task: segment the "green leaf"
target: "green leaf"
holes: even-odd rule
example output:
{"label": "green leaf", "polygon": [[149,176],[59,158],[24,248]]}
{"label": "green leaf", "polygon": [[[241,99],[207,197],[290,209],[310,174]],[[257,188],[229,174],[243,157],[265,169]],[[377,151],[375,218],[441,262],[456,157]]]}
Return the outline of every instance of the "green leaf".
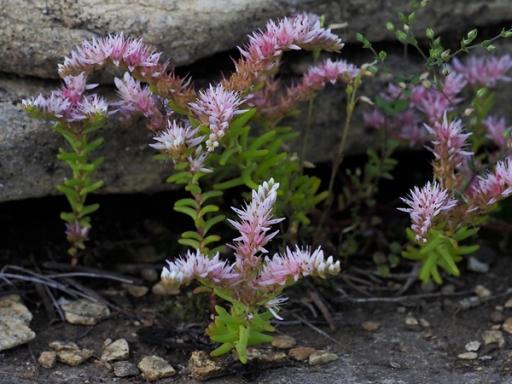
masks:
{"label": "green leaf", "polygon": [[242,325],[240,325],[239,330],[239,340],[235,343],[235,347],[238,354],[239,360],[244,364],[248,363],[247,362],[247,346],[250,332],[250,328],[247,328]]}
{"label": "green leaf", "polygon": [[255,115],[256,111],[256,109],[255,108],[251,108],[238,116],[232,120],[229,130],[233,130],[235,131],[241,128],[247,124],[251,118]]}
{"label": "green leaf", "polygon": [[244,185],[244,180],[240,177],[223,182],[214,184],[213,187],[216,190],[223,190],[232,188],[237,186]]}
{"label": "green leaf", "polygon": [[183,245],[188,246],[196,250],[200,249],[200,245],[198,241],[190,238],[180,238],[178,241],[179,244]]}
{"label": "green leaf", "polygon": [[214,242],[217,242],[221,240],[221,237],[217,235],[211,235],[204,238],[201,243],[204,246],[206,246]]}
{"label": "green leaf", "polygon": [[225,216],[223,215],[219,215],[206,220],[204,227],[203,225],[203,228],[204,234],[207,234],[211,228],[215,225],[220,222],[222,222],[225,220]]}
{"label": "green leaf", "polygon": [[82,207],[81,211],[80,209],[79,212],[79,217],[81,218],[85,216],[87,216],[99,209],[100,205],[96,203],[97,204],[93,204]]}
{"label": "green leaf", "polygon": [[223,355],[229,352],[234,348],[233,344],[229,343],[225,343],[220,346],[212,351],[210,354],[213,357],[218,357]]}
{"label": "green leaf", "polygon": [[175,202],[174,207],[187,206],[195,209],[196,205],[196,201],[194,199],[190,198],[184,198]]}
{"label": "green leaf", "polygon": [[202,217],[208,213],[214,212],[218,212],[219,211],[219,207],[215,205],[211,204],[209,205],[207,205],[201,208],[198,214],[198,217]]}
{"label": "green leaf", "polygon": [[197,232],[193,231],[186,231],[181,234],[181,236],[182,238],[187,239],[194,239],[201,242],[202,238]]}
{"label": "green leaf", "polygon": [[80,195],[83,196],[87,195],[87,194],[95,191],[101,188],[104,184],[104,182],[100,180],[101,181],[99,181],[92,183],[85,187],[80,190]]}
{"label": "green leaf", "polygon": [[201,197],[203,203],[212,198],[219,197],[223,195],[223,193],[222,191],[214,190],[202,194]]}
{"label": "green leaf", "polygon": [[197,220],[197,213],[194,209],[184,206],[175,206],[174,209],[176,211],[184,214],[189,216],[190,217],[195,221]]}

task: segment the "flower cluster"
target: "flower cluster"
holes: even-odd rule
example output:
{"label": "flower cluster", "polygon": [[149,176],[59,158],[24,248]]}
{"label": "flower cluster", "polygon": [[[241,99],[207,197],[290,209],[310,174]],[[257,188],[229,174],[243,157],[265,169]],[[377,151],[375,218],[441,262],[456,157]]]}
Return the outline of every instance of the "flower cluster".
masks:
{"label": "flower cluster", "polygon": [[100,69],[111,63],[118,67],[122,67],[126,68],[131,72],[135,71],[144,76],[158,77],[165,69],[165,65],[160,64],[161,53],[154,50],[143,43],[142,39],[125,38],[122,33],[100,38],[95,38],[83,41],[80,46],[76,47],[64,60],[63,64],[59,64],[58,71],[61,76],[73,75],[84,72],[87,73]]}
{"label": "flower cluster", "polygon": [[86,75],[82,73],[76,76],[68,76],[64,78],[64,83],[58,90],[51,92],[49,96],[38,95],[37,97],[30,99],[25,99],[22,103],[25,110],[32,116],[52,120],[59,120],[69,122],[76,122],[90,118],[97,118],[107,115],[108,106],[107,102],[102,98],[95,94],[89,95],[85,94],[86,91],[95,88],[98,84],[86,84]]}
{"label": "flower cluster", "polygon": [[299,83],[288,88],[282,96],[276,98],[276,93],[273,88],[269,93],[266,89],[261,92],[257,93],[251,95],[251,104],[257,106],[262,114],[277,120],[293,111],[295,105],[308,100],[328,83],[333,84],[340,82],[350,83],[360,73],[361,69],[354,65],[349,63],[344,60],[334,60],[328,59],[320,63],[309,68]]}
{"label": "flower cluster", "polygon": [[411,227],[415,233],[417,241],[426,242],[428,231],[432,227],[437,216],[444,212],[448,211],[456,206],[457,201],[451,198],[449,192],[443,188],[436,182],[430,182],[421,188],[415,187],[411,190],[410,195],[401,200],[408,205],[408,208],[399,208],[399,210],[410,214],[412,223]]}
{"label": "flower cluster", "polygon": [[479,177],[475,184],[471,186],[468,199],[468,211],[472,212],[478,209],[485,211],[490,205],[494,204],[500,200],[512,195],[512,158],[508,158],[508,159],[498,162],[494,170],[487,174]]}
{"label": "flower cluster", "polygon": [[484,57],[471,56],[464,63],[457,59],[454,59],[452,65],[452,69],[458,74],[462,75],[469,84],[474,87],[478,86],[495,87],[499,81],[509,81],[512,79],[507,74],[512,68],[512,58],[509,54],[499,57],[494,56]]}
{"label": "flower cluster", "polygon": [[272,209],[277,197],[277,190],[279,185],[271,179],[259,186],[252,194],[252,200],[242,209],[233,208],[239,220],[228,220],[240,234],[230,246],[234,249],[236,258],[234,263],[220,261],[217,253],[213,258],[209,258],[199,252],[189,253],[184,257],[171,262],[163,269],[161,277],[164,284],[177,287],[188,284],[193,280],[197,280],[204,285],[211,287],[221,287],[230,292],[230,295],[250,307],[266,305],[278,295],[285,286],[296,282],[299,278],[307,276],[317,276],[323,278],[340,273],[340,263],[331,257],[326,258],[320,247],[313,252],[308,248],[287,249],[283,255],[276,254],[271,258],[262,258],[267,252],[265,246],[279,231],[272,232],[270,227],[284,219],[272,217]]}
{"label": "flower cluster", "polygon": [[238,108],[243,103],[243,99],[236,92],[224,89],[223,85],[219,84],[215,86],[210,85],[208,89],[199,92],[198,99],[189,104],[192,111],[202,123],[210,129],[210,133],[206,143],[208,150],[212,151],[219,146],[219,140],[225,135],[230,123],[234,116],[245,111]]}
{"label": "flower cluster", "polygon": [[487,137],[491,140],[501,149],[507,149],[511,146],[512,132],[512,127],[508,126],[506,120],[502,117],[493,116],[489,116],[482,122],[487,131]]}
{"label": "flower cluster", "polygon": [[449,122],[445,112],[442,122],[435,123],[432,127],[427,125],[426,128],[433,138],[431,150],[435,156],[434,165],[434,174],[437,180],[441,181],[446,188],[453,189],[456,176],[455,172],[464,164],[468,157],[472,156],[472,152],[466,150],[468,145],[467,140],[471,134],[463,131],[462,121],[458,119]]}
{"label": "flower cluster", "polygon": [[267,77],[277,69],[281,55],[284,51],[301,49],[310,50],[318,49],[333,52],[341,51],[342,45],[341,40],[328,29],[322,27],[318,16],[304,13],[289,18],[284,18],[276,22],[270,20],[263,30],[253,33],[249,38],[249,43],[244,47],[239,49],[242,57],[235,63],[236,70],[234,74],[223,82],[226,88],[245,93],[259,84],[267,81]]}
{"label": "flower cluster", "polygon": [[155,143],[150,144],[150,147],[166,153],[173,159],[181,159],[186,154],[188,149],[198,147],[204,139],[204,136],[197,136],[198,129],[193,129],[188,123],[182,124],[174,120],[168,122],[168,128],[154,137]]}

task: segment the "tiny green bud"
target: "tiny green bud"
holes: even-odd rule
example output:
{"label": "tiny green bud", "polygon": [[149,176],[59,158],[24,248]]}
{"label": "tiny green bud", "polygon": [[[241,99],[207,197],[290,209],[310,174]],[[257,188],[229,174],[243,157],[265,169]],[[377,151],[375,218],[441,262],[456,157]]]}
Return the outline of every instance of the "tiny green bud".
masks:
{"label": "tiny green bud", "polygon": [[407,41],[407,34],[405,32],[398,30],[400,31],[396,31],[395,35],[398,40],[402,43],[406,43]]}
{"label": "tiny green bud", "polygon": [[489,91],[485,88],[481,88],[477,90],[476,95],[478,98],[482,98],[486,96],[488,92]]}
{"label": "tiny green bud", "polygon": [[434,30],[430,27],[426,29],[426,35],[429,39],[433,39],[435,35]]}
{"label": "tiny green bud", "polygon": [[404,24],[403,26],[403,30],[407,33],[409,32],[410,28],[408,24]]}
{"label": "tiny green bud", "polygon": [[494,51],[496,48],[494,45],[491,44],[487,46],[486,49],[490,52]]}
{"label": "tiny green bud", "polygon": [[384,61],[386,59],[387,55],[388,54],[384,51],[380,51],[378,54],[379,59],[382,61]]}
{"label": "tiny green bud", "polygon": [[445,60],[449,59],[450,56],[450,52],[452,52],[448,49],[444,51],[441,53],[441,57],[444,61]]}
{"label": "tiny green bud", "polygon": [[503,29],[501,32],[500,36],[504,38],[508,38],[512,37],[512,28],[508,30]]}
{"label": "tiny green bud", "polygon": [[394,24],[391,22],[387,22],[386,24],[386,28],[387,30],[392,32],[393,31],[395,30]]}

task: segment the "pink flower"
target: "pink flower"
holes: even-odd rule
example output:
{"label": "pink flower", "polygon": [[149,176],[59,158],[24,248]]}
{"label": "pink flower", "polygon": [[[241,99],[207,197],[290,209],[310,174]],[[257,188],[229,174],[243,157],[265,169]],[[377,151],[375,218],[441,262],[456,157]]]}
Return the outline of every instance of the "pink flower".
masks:
{"label": "pink flower", "polygon": [[464,75],[451,72],[447,75],[444,80],[443,84],[442,93],[451,100],[454,100],[456,96],[460,94],[467,84],[467,80],[465,79]]}
{"label": "pink flower", "polygon": [[272,209],[277,197],[277,190],[280,185],[272,179],[259,186],[257,190],[253,190],[252,195],[252,200],[242,209],[232,208],[239,218],[239,221],[231,220],[227,220],[239,231],[240,236],[234,239],[234,243],[230,246],[234,249],[240,266],[246,263],[251,264],[255,264],[255,255],[260,252],[266,253],[265,245],[276,236],[279,231],[269,232],[272,226],[284,220],[283,218],[273,218]]}
{"label": "pink flower", "polygon": [[321,63],[313,66],[306,72],[303,79],[303,83],[306,88],[310,88],[319,89],[324,87],[327,82],[333,84],[340,80],[346,82],[353,80],[359,74],[359,68],[343,60],[334,60],[328,59]]}
{"label": "pink flower", "polygon": [[181,125],[175,121],[168,121],[168,127],[165,131],[161,132],[154,137],[155,143],[149,144],[150,147],[170,154],[173,158],[178,159],[181,155],[185,153],[188,148],[197,147],[201,143],[205,136],[197,136],[198,129],[194,129],[188,124]]}
{"label": "pink flower", "polygon": [[120,111],[126,114],[139,113],[143,114],[146,117],[151,117],[156,108],[156,101],[155,97],[151,92],[148,86],[144,86],[138,81],[133,78],[129,73],[125,73],[122,80],[118,78],[113,79],[118,90],[118,93],[121,99],[117,104]]}
{"label": "pink flower", "polygon": [[72,223],[66,223],[65,227],[66,227],[65,233],[68,241],[73,244],[82,243],[87,240],[90,232],[90,227],[82,227],[77,221]]}
{"label": "pink flower", "polygon": [[479,86],[494,87],[500,81],[510,81],[511,79],[507,74],[512,68],[512,57],[509,55],[505,55],[500,57],[491,56],[487,57],[479,57],[473,56],[468,58],[464,64],[458,59],[453,59],[452,67],[454,71],[464,76],[468,83],[473,86]]}
{"label": "pink flower", "polygon": [[311,49],[319,49],[329,51],[339,51],[342,47],[341,40],[329,30],[321,27],[319,17],[311,14],[304,13],[290,18],[283,18],[277,22],[273,21],[269,21],[264,30],[253,33],[249,38],[249,44],[244,48],[240,49],[242,56],[251,61],[262,61],[279,55],[286,50]]}
{"label": "pink flower", "polygon": [[489,116],[482,122],[487,130],[487,137],[493,141],[498,147],[505,148],[507,145],[507,140],[510,136],[512,132],[512,127],[507,127],[505,118],[501,117],[501,118],[494,116]]}
{"label": "pink flower", "polygon": [[421,87],[415,87],[411,96],[411,100],[418,110],[425,114],[430,124],[434,124],[442,119],[443,115],[448,111],[452,109],[453,103],[444,95],[440,92],[434,89],[428,89]]}
{"label": "pink flower", "polygon": [[35,98],[23,100],[22,104],[25,110],[31,115],[35,117],[40,117],[50,119],[58,119],[63,118],[68,115],[72,105],[69,100],[64,97],[57,91],[53,91],[47,98],[40,94]]}
{"label": "pink flower", "polygon": [[101,68],[111,62],[118,67],[125,67],[132,72],[136,71],[143,76],[155,77],[161,74],[165,71],[166,65],[159,63],[161,54],[143,43],[141,39],[125,38],[123,34],[112,35],[102,38],[94,38],[88,41],[83,41],[80,46],[76,47],[67,58],[66,56],[63,64],[59,64],[59,74],[62,76],[84,72],[88,73]]}
{"label": "pink flower", "polygon": [[199,172],[206,173],[211,173],[214,171],[204,166],[208,153],[203,152],[202,146],[198,146],[195,151],[194,155],[188,156],[187,160],[189,164],[189,168],[190,172],[195,173]]}
{"label": "pink flower", "polygon": [[450,210],[457,205],[457,201],[450,198],[448,191],[441,188],[437,182],[429,182],[423,188],[414,187],[410,192],[410,196],[400,199],[410,207],[406,208],[399,208],[399,210],[409,213],[411,218],[412,223],[411,228],[416,234],[416,240],[426,242],[428,232],[433,225],[436,217],[442,213]]}
{"label": "pink flower", "polygon": [[381,111],[377,109],[374,109],[370,112],[364,112],[363,115],[364,122],[365,126],[376,129],[378,129],[382,128],[386,126],[386,116]]}
{"label": "pink flower", "polygon": [[233,272],[233,266],[224,261],[220,260],[218,252],[212,258],[202,255],[198,250],[194,253],[188,251],[185,257],[179,258],[173,261],[167,261],[167,266],[163,268],[161,275],[162,283],[173,287],[179,287],[190,284],[191,280],[199,280],[210,281],[216,284],[228,284],[238,277],[237,273]]}
{"label": "pink flower", "polygon": [[107,101],[95,94],[83,97],[78,105],[78,107],[74,117],[77,120],[86,119],[84,118],[93,117],[98,115],[107,116],[108,105]]}
{"label": "pink flower", "polygon": [[399,129],[399,137],[404,140],[408,141],[411,147],[416,145],[425,143],[428,139],[429,136],[427,131],[424,127],[424,124],[421,124],[419,119],[417,115],[413,109],[408,109],[403,112],[397,115],[392,121],[392,126]]}
{"label": "pink flower", "polygon": [[189,105],[191,109],[200,121],[210,129],[210,134],[206,144],[209,151],[213,151],[219,144],[219,140],[224,136],[226,131],[229,127],[229,125],[234,116],[243,112],[239,107],[243,101],[237,92],[225,90],[223,86],[220,84],[215,87],[211,85],[208,89],[200,92],[197,100]]}
{"label": "pink flower", "polygon": [[504,161],[498,162],[494,171],[484,176],[479,176],[477,183],[472,188],[468,194],[468,207],[469,205],[468,211],[473,211],[478,208],[484,209],[488,206],[494,204],[500,200],[512,195],[512,158],[508,158]]}
{"label": "pink flower", "polygon": [[257,280],[258,284],[263,287],[272,286],[281,286],[298,281],[301,277],[314,276],[325,278],[329,275],[337,275],[340,271],[340,261],[334,262],[332,255],[325,259],[324,254],[320,247],[312,252],[307,248],[301,248],[297,246],[294,250],[287,248],[283,255],[276,254],[271,259],[267,258],[264,266]]}
{"label": "pink flower", "polygon": [[436,159],[440,161],[451,169],[454,169],[460,166],[466,158],[472,155],[472,152],[467,151],[467,140],[471,133],[464,133],[462,123],[462,121],[458,119],[448,122],[447,116],[445,112],[442,122],[435,123],[432,127],[425,125],[426,128],[430,134],[434,137],[432,141],[433,145],[431,149]]}

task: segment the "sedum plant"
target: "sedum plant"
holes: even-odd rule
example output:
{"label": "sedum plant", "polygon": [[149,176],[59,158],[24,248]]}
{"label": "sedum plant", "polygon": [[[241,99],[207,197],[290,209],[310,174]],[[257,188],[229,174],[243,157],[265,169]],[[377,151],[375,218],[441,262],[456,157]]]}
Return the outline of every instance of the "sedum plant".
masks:
{"label": "sedum plant", "polygon": [[238,218],[229,222],[240,234],[227,246],[233,249],[234,258],[232,262],[221,260],[218,253],[210,257],[197,250],[192,252],[188,251],[184,257],[169,262],[162,272],[161,277],[163,284],[176,288],[189,284],[194,280],[227,303],[227,309],[220,305],[215,306],[216,313],[206,332],[212,341],[221,344],[211,352],[212,356],[220,356],[235,349],[241,362],[247,363],[247,346],[271,342],[272,338],[268,333],[275,330],[270,321],[273,317],[279,318],[279,305],[286,300],[281,294],[286,287],[307,276],[324,278],[340,273],[340,263],[333,260],[332,256],[326,258],[320,247],[315,250],[305,247],[286,248],[283,253],[268,257],[267,245],[280,231],[272,231],[272,226],[280,223],[283,219],[274,217],[272,212],[276,201],[279,185],[272,178],[257,187],[252,193],[252,200],[242,208],[233,208]]}
{"label": "sedum plant", "polygon": [[93,158],[94,151],[102,145],[103,138],[97,136],[97,131],[103,126],[107,116],[108,105],[105,100],[95,94],[87,96],[86,91],[94,88],[96,84],[87,84],[84,73],[75,76],[71,75],[63,77],[64,83],[60,89],[51,93],[48,97],[40,95],[35,98],[23,101],[23,106],[29,115],[36,118],[54,121],[53,130],[61,135],[67,143],[68,149],[60,148],[57,157],[70,168],[72,174],[56,187],[68,200],[71,210],[67,212],[62,212],[61,217],[65,223],[65,232],[69,245],[68,253],[71,258],[71,264],[76,266],[81,252],[85,249],[85,243],[88,239],[91,226],[91,214],[99,208],[99,204],[87,204],[87,197],[89,193],[97,191],[103,186],[103,180],[94,180],[94,173],[103,161],[102,157]]}

